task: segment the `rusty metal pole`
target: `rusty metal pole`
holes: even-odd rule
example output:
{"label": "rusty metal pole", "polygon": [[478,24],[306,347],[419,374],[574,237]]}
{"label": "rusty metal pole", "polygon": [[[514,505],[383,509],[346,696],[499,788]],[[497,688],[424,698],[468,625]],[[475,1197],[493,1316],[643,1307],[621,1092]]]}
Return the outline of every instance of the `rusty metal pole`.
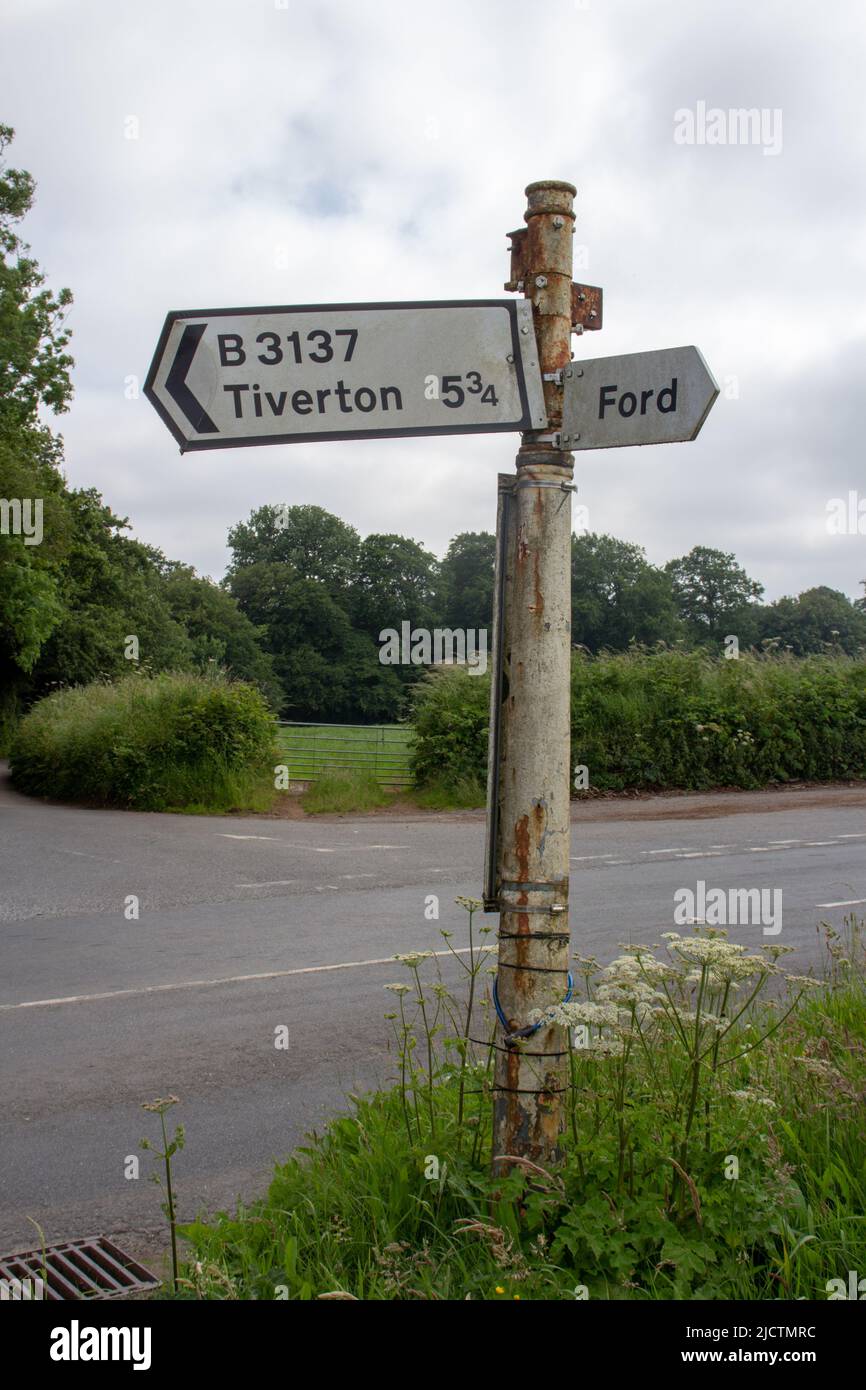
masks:
{"label": "rusty metal pole", "polygon": [[543,1164],[556,1156],[568,1078],[567,1042],[563,1028],[554,1024],[518,1040],[513,1034],[527,1027],[530,1013],[565,999],[569,950],[568,911],[570,811],[571,501],[574,456],[561,448],[562,372],[571,359],[573,185],[546,180],[528,185],[525,229],[512,234],[512,273],[506,289],[521,290],[532,300],[549,430],[525,434],[517,457],[503,574],[502,675],[496,867],[500,921],[497,985],[499,1005],[509,1027],[497,1027],[493,1142],[494,1172],[508,1169],[503,1156],[520,1156]]}

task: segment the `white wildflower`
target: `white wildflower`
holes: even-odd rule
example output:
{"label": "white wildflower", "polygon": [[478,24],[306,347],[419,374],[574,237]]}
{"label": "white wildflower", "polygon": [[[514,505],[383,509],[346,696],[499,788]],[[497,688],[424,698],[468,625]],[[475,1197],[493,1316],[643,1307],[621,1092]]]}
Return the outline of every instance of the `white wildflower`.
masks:
{"label": "white wildflower", "polygon": [[405,965],[410,969],[414,968],[422,962],[433,955],[433,951],[418,951],[409,953],[394,955],[394,960]]}
{"label": "white wildflower", "polygon": [[558,1005],[555,1009],[556,1021],[568,1026],[574,1026],[582,1024],[602,1027],[615,1025],[618,1021],[618,1011],[615,1005],[580,1000]]}
{"label": "white wildflower", "polygon": [[775,1108],[775,1102],[769,1097],[751,1088],[741,1089],[730,1093],[733,1098],[743,1103],[749,1103],[761,1105],[767,1108]]}

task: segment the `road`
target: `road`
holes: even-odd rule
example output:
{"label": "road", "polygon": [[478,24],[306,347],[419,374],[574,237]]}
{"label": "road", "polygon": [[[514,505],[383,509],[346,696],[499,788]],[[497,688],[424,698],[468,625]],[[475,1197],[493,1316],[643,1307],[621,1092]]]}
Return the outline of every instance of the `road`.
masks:
{"label": "road", "polygon": [[[174,1114],[187,1128],[187,1147],[176,1162],[182,1216],[215,1209],[262,1190],[273,1163],[341,1106],[346,1092],[390,1079],[383,985],[402,977],[392,955],[414,948],[443,950],[440,927],[461,935],[465,915],[453,904],[456,895],[479,895],[484,821],[477,813],[299,820],[165,816],[46,805],[20,797],[0,783],[0,1072],[4,1097],[0,1155],[0,1253],[38,1244],[34,1220],[50,1241],[112,1232],[137,1253],[146,1253],[160,1229],[159,1197],[143,1157],[139,1180],[125,1177],[126,1161],[154,1126],[140,1102],[173,1092],[183,1100]],[[572,927],[576,949],[608,959],[622,940],[650,941],[674,925],[674,892],[704,881],[709,887],[781,889],[783,913],[780,933],[769,938],[758,923],[732,928],[731,937],[754,946],[770,938],[798,949],[785,963],[800,973],[819,963],[818,922],[866,912],[866,788],[606,801],[575,807],[571,867]],[[430,894],[439,898],[439,921],[424,917]],[[275,1048],[275,1029],[288,1028],[289,1048]],[[442,978],[456,980],[460,970],[445,958]]]}

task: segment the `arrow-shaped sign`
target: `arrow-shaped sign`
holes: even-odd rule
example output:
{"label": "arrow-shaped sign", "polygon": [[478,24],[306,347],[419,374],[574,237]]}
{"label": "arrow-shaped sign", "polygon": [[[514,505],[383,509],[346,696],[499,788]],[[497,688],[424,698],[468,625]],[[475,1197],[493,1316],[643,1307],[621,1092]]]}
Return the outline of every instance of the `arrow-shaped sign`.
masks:
{"label": "arrow-shaped sign", "polygon": [[145,393],[184,450],[335,439],[544,429],[547,423],[531,306],[528,300],[475,300],[177,311],[168,315],[145,385]]}
{"label": "arrow-shaped sign", "polygon": [[691,441],[696,437],[720,390],[700,352],[694,345],[670,349],[573,362],[562,371],[564,388],[562,442],[568,450],[579,450]]}

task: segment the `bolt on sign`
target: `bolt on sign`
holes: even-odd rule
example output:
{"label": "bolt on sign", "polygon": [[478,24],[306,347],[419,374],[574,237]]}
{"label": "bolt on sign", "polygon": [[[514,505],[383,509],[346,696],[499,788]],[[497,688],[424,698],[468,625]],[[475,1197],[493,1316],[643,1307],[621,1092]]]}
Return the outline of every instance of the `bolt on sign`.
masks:
{"label": "bolt on sign", "polygon": [[570,450],[579,450],[691,441],[696,438],[720,390],[700,351],[694,346],[683,347],[572,362],[563,372],[563,408],[562,445]]}
{"label": "bolt on sign", "polygon": [[475,300],[181,311],[169,312],[145,385],[145,394],[180,445],[181,451],[308,441],[544,429],[547,425],[531,303],[511,300]]}

